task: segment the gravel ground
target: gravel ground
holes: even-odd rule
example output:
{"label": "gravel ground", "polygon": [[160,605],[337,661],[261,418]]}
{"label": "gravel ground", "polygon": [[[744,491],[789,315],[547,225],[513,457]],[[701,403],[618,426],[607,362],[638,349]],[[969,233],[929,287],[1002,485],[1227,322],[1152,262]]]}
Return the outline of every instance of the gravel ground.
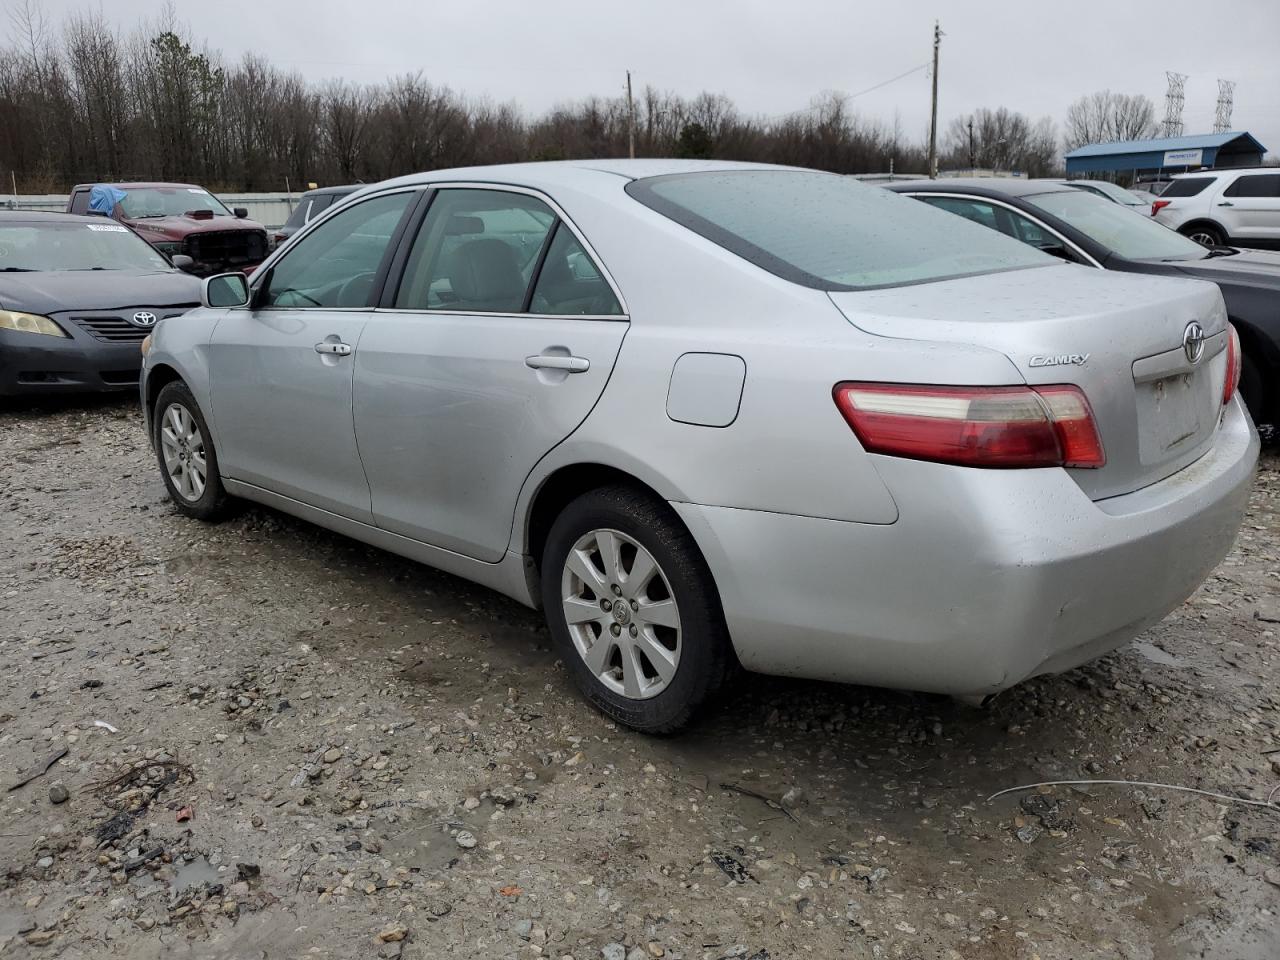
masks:
{"label": "gravel ground", "polygon": [[1273,960],[1280,955],[1280,811],[1130,786],[1062,787],[986,800],[994,791],[1034,781],[1087,778],[1157,781],[1258,799],[1280,784],[1280,457],[1264,456],[1249,517],[1234,553],[1192,599],[1133,646],[1070,674],[1028,682],[979,711],[938,696],[745,677],[719,712],[679,738],[649,739],[618,728],[579,702],[536,614],[487,591],[257,507],[216,528],[183,519],[168,505],[133,403],[123,399],[0,411],[0,790],[59,758],[29,784],[0,793],[0,955],[72,957],[699,958],[1217,958]]}

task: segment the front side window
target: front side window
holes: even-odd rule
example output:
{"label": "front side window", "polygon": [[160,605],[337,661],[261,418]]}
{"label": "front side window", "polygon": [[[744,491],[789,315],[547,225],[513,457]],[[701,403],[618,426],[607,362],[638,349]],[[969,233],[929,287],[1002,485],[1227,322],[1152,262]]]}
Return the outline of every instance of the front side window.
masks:
{"label": "front side window", "polygon": [[1280,174],[1268,174],[1264,175],[1251,175],[1238,177],[1224,192],[1224,196],[1229,197],[1280,198]]}
{"label": "front side window", "polygon": [[551,231],[556,223],[556,215],[544,202],[527,195],[492,189],[441,189],[434,198],[425,221],[410,250],[395,306],[402,309],[474,312],[518,313],[525,310],[526,295]]}
{"label": "front side window", "polygon": [[1028,202],[1084,234],[1111,252],[1127,259],[1146,260],[1203,259],[1207,252],[1203,247],[1154,221],[1094,195],[1077,191],[1061,191],[1025,197]]}
{"label": "front side window", "polygon": [[266,282],[269,286],[260,295],[260,305],[280,307],[361,307],[371,305],[375,279],[391,240],[407,210],[419,195],[414,191],[403,191],[371,198],[342,211],[303,237],[271,268]]}
{"label": "front side window", "polygon": [[1057,260],[993,231],[880,188],[861,184],[849,177],[805,171],[747,170],[668,175],[633,181],[625,188],[633,198],[737,255],[783,279],[826,291],[869,289],[1058,264]]}
{"label": "front side window", "polygon": [[193,212],[205,212],[221,216],[233,216],[232,212],[223,204],[204,189],[196,187],[164,187],[144,188],[122,187],[124,197],[117,202],[127,219],[140,219],[179,216]]}
{"label": "front side window", "polygon": [[123,225],[108,220],[98,223],[66,222],[0,224],[0,272],[9,271],[17,272],[95,270],[172,271],[172,265],[149,244]]}

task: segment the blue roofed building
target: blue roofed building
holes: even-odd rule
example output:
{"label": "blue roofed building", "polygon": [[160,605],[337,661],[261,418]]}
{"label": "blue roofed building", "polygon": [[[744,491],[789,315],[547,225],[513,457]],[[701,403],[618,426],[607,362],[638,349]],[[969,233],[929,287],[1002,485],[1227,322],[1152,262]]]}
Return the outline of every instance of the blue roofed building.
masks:
{"label": "blue roofed building", "polygon": [[1140,173],[1177,173],[1196,168],[1260,166],[1267,149],[1249,133],[1240,131],[1087,145],[1068,152],[1065,156],[1067,175],[1075,175],[1106,171]]}

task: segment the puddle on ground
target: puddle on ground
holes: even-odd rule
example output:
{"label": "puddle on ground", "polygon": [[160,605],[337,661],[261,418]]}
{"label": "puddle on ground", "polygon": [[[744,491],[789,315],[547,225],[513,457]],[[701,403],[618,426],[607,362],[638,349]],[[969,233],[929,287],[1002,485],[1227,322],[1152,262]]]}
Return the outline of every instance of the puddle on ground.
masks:
{"label": "puddle on ground", "polygon": [[1152,662],[1171,667],[1180,668],[1188,665],[1182,660],[1173,656],[1155,645],[1144,641],[1136,640],[1132,642],[1132,647],[1139,655]]}
{"label": "puddle on ground", "polygon": [[187,863],[174,865],[174,877],[170,885],[173,893],[179,893],[191,887],[195,887],[208,883],[220,883],[220,876],[217,870],[209,863],[205,857],[201,856]]}

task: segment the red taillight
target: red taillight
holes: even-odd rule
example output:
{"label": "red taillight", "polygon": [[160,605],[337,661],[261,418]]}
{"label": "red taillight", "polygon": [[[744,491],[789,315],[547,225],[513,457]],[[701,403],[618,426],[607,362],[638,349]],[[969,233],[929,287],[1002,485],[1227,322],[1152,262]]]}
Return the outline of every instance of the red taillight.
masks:
{"label": "red taillight", "polygon": [[1154,217],[1162,209],[1170,205],[1172,201],[1168,200],[1157,199],[1152,202],[1151,215]]}
{"label": "red taillight", "polygon": [[961,387],[845,382],[834,388],[836,405],[868,452],[968,466],[1002,468],[1061,466],[1095,468],[1103,466],[1106,459],[1088,400],[1078,387],[1067,385],[1032,387]]}
{"label": "red taillight", "polygon": [[1223,405],[1228,404],[1235,394],[1239,384],[1241,375],[1241,347],[1237,331],[1233,324],[1228,324],[1227,366],[1222,398]]}

